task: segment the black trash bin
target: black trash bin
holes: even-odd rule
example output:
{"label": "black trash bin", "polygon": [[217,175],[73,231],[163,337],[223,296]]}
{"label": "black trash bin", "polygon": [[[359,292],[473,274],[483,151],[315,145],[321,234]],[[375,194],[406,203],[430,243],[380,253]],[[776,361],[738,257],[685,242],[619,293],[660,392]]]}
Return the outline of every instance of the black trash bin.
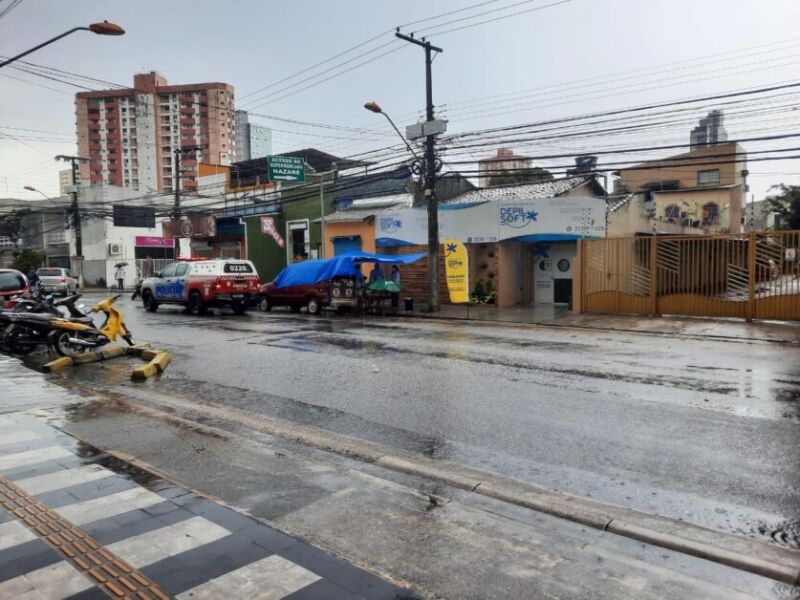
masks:
{"label": "black trash bin", "polygon": [[413,298],[404,298],[404,308],[406,312],[413,312],[413,305],[414,303]]}

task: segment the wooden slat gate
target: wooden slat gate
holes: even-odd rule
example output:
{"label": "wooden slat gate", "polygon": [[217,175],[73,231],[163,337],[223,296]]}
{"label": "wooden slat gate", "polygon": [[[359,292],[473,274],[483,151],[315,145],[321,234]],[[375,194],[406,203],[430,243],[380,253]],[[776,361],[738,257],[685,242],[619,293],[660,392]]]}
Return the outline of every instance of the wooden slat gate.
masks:
{"label": "wooden slat gate", "polygon": [[800,231],[776,231],[742,234],[695,236],[659,236],[582,240],[581,245],[581,277],[582,311],[587,312],[653,314],[677,314],[765,319],[800,320]]}

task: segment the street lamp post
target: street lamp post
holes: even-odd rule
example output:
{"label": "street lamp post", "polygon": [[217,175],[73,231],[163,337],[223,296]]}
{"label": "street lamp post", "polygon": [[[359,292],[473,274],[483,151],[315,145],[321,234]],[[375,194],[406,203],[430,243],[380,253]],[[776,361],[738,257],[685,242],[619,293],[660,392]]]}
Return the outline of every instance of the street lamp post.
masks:
{"label": "street lamp post", "polygon": [[381,114],[387,118],[387,119],[404,143],[406,147],[416,160],[419,158],[411,146],[402,134],[388,114],[382,110],[382,108],[375,101],[371,101],[364,104],[364,108],[374,113]]}
{"label": "street lamp post", "polygon": [[[438,283],[439,244],[438,209],[436,193],[436,177],[435,133],[432,128],[426,132],[425,153],[423,162],[424,168],[424,192],[427,206],[428,222],[429,300],[428,312],[438,312],[440,307]],[[432,64],[435,53],[442,53],[443,49],[433,45],[424,38],[418,40],[411,35],[400,34],[399,27],[394,37],[422,47],[425,52],[426,82],[426,124],[430,126],[434,121],[434,108],[432,90]],[[369,110],[374,110],[369,106],[365,106]]]}
{"label": "street lamp post", "polygon": [[0,63],[0,68],[4,67],[29,54],[71,34],[78,31],[89,31],[101,35],[112,35],[116,36],[125,34],[125,30],[121,27],[113,23],[106,21],[92,24],[87,27],[76,27],[63,33]]}

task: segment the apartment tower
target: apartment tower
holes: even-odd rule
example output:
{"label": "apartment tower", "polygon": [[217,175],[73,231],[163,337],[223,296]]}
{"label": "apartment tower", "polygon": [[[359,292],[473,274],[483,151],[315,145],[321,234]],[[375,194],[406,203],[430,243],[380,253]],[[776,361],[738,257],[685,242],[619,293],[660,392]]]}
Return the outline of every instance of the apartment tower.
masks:
{"label": "apartment tower", "polygon": [[91,159],[81,165],[81,180],[93,184],[135,188],[144,191],[173,192],[175,178],[175,150],[183,146],[203,145],[204,149],[197,153],[183,155],[181,165],[181,188],[187,191],[197,190],[197,165],[201,162],[226,165],[232,162],[235,154],[234,89],[231,85],[216,82],[169,86],[166,78],[155,72],[134,75],[134,88],[76,93],[76,117],[79,155]]}

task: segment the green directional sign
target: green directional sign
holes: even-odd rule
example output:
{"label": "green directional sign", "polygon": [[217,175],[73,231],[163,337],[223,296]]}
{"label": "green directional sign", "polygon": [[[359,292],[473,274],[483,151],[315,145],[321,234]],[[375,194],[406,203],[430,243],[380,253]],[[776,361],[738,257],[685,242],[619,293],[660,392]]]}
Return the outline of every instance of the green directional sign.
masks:
{"label": "green directional sign", "polygon": [[269,178],[270,181],[300,182],[305,182],[304,162],[302,158],[287,156],[268,156]]}

